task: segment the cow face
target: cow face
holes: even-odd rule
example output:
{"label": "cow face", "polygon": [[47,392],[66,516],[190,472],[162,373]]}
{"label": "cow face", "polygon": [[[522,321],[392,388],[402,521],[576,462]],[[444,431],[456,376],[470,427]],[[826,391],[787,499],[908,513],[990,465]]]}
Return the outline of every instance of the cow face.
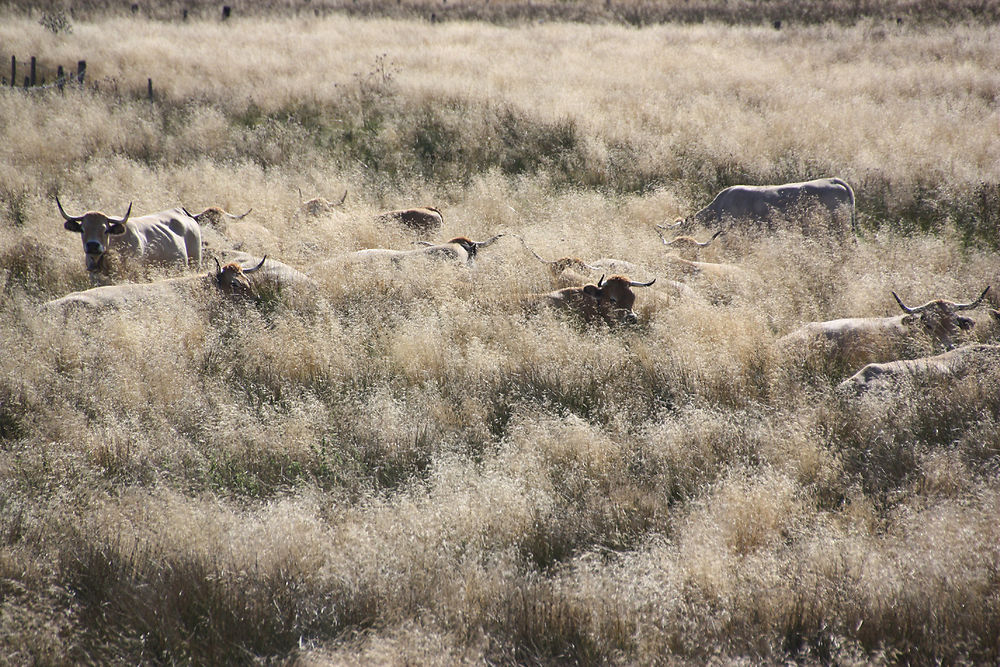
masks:
{"label": "cow face", "polygon": [[636,297],[631,287],[638,286],[649,286],[654,283],[655,279],[647,283],[643,283],[632,281],[623,276],[614,276],[606,280],[602,277],[597,285],[586,285],[583,289],[584,294],[594,300],[594,308],[597,314],[609,323],[636,324],[639,318],[633,309]]}
{"label": "cow face", "polygon": [[957,303],[943,299],[936,299],[918,307],[907,307],[894,292],[892,294],[901,308],[906,314],[903,318],[902,323],[909,326],[918,326],[930,336],[950,350],[954,345],[953,340],[960,330],[969,331],[975,327],[975,320],[959,314],[959,311],[968,310],[976,308],[981,304],[990,288],[988,286],[975,301],[968,303]]}
{"label": "cow face", "polygon": [[98,212],[89,212],[81,216],[71,216],[66,214],[57,198],[57,205],[65,221],[64,226],[67,231],[80,234],[85,254],[87,270],[93,272],[99,269],[103,258],[108,249],[111,236],[126,234],[126,224],[131,212],[131,203],[125,216],[119,219],[110,218],[102,213]]}
{"label": "cow face", "polygon": [[217,271],[214,278],[219,289],[224,293],[239,297],[253,299],[257,297],[256,290],[248,275],[260,270],[266,260],[266,255],[256,267],[244,270],[238,262],[231,262],[222,267],[216,258]]}

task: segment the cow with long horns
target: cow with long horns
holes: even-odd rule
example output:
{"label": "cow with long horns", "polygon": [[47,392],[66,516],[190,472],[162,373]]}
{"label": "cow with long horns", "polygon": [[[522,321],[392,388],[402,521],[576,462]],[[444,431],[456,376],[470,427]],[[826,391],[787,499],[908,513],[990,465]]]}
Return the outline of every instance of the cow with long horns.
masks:
{"label": "cow with long horns", "polygon": [[64,220],[64,229],[81,235],[87,269],[91,274],[92,280],[96,281],[96,275],[104,269],[105,256],[110,249],[124,257],[135,258],[145,263],[176,263],[186,266],[190,264],[200,268],[202,256],[200,224],[181,208],[177,208],[131,219],[132,203],[122,218],[112,218],[100,212],[93,211],[77,216],[67,214],[56,196],[57,207]]}
{"label": "cow with long horns", "polygon": [[905,314],[886,317],[849,318],[809,323],[779,339],[778,343],[783,349],[823,348],[827,355],[856,367],[873,362],[892,361],[903,345],[920,335],[927,336],[937,346],[951,350],[960,331],[972,330],[976,320],[958,313],[979,308],[991,287],[987,286],[975,301],[959,303],[943,299],[933,299],[920,306],[908,307],[894,291],[893,297]]}

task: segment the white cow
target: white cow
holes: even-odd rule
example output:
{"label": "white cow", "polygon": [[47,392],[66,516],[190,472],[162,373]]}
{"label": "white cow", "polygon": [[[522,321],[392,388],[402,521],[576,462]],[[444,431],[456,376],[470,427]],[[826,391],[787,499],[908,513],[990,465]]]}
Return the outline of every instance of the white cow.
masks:
{"label": "white cow", "polygon": [[773,216],[787,216],[806,212],[811,208],[825,208],[834,221],[841,214],[848,214],[852,232],[856,232],[855,195],[850,185],[840,178],[822,178],[810,181],[764,186],[740,185],[731,186],[719,192],[710,204],[693,215],[678,221],[674,226],[685,226],[695,223],[708,228],[713,228],[743,220],[760,223],[769,221]]}
{"label": "white cow", "polygon": [[68,231],[81,234],[87,270],[91,272],[92,280],[96,280],[96,274],[102,270],[107,250],[114,250],[124,257],[136,258],[144,262],[201,266],[201,231],[199,223],[181,208],[177,208],[135,218],[130,218],[132,204],[123,218],[111,218],[100,212],[89,212],[79,216],[66,214],[57,196],[56,201],[59,210],[65,221],[64,226]]}
{"label": "white cow", "polygon": [[952,348],[959,330],[972,330],[976,320],[957,314],[961,311],[975,309],[982,304],[990,288],[988,285],[977,299],[968,303],[957,303],[942,299],[935,299],[917,307],[907,307],[893,291],[893,296],[905,314],[887,317],[848,318],[809,323],[779,339],[778,345],[786,350],[820,348],[828,356],[857,367],[866,363],[890,360],[905,343],[920,335],[927,335],[937,344],[947,349]]}
{"label": "white cow", "polygon": [[909,360],[900,360],[883,363],[869,363],[854,375],[838,385],[840,391],[853,391],[859,394],[877,387],[887,388],[908,381],[937,381],[948,378],[959,378],[977,370],[983,370],[1000,363],[1000,345],[976,343],[962,346],[937,355]]}
{"label": "white cow", "polygon": [[[207,274],[182,276],[143,283],[129,283],[97,287],[77,292],[47,302],[41,307],[46,312],[64,312],[73,307],[95,310],[115,308],[121,309],[143,304],[159,304],[179,297],[189,298],[200,290],[215,287],[225,294],[256,300],[265,285],[281,288],[292,286],[314,284],[307,276],[281,263],[264,257],[259,261],[229,261],[223,266],[216,259],[216,272]],[[250,256],[238,253],[242,259],[249,260]],[[253,267],[244,269],[244,265]]]}
{"label": "white cow", "polygon": [[418,249],[406,250],[375,248],[359,250],[318,262],[309,269],[313,272],[321,272],[329,268],[347,263],[356,263],[388,261],[395,265],[412,258],[427,258],[470,263],[475,259],[479,250],[490,245],[506,234],[501,233],[481,242],[473,241],[465,237],[456,237],[444,243],[434,244],[427,242],[419,242],[423,247]]}

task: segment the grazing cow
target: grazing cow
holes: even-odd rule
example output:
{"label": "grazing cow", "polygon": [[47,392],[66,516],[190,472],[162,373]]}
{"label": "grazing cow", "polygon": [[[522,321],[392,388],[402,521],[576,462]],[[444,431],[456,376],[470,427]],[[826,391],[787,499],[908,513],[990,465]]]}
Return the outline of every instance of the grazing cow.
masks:
{"label": "grazing cow", "polygon": [[852,391],[859,394],[878,387],[887,388],[908,381],[933,381],[949,378],[960,378],[972,372],[1000,364],[1000,345],[975,343],[962,346],[937,355],[909,360],[900,360],[883,363],[869,363],[852,376],[838,385],[840,391]]}
{"label": "grazing cow", "polygon": [[953,340],[959,330],[971,330],[975,325],[975,320],[957,313],[979,307],[990,289],[988,285],[977,299],[968,303],[957,303],[942,299],[935,299],[917,307],[907,307],[893,291],[893,296],[905,314],[887,317],[851,318],[809,323],[779,339],[778,344],[785,348],[824,346],[828,355],[855,366],[881,361],[893,356],[903,344],[921,334],[927,335],[936,343],[948,349],[953,347]]}
{"label": "grazing cow", "polygon": [[602,275],[598,283],[574,287],[568,287],[541,295],[534,295],[534,299],[540,298],[549,305],[576,313],[586,322],[592,322],[600,319],[610,324],[618,323],[635,324],[639,319],[633,308],[636,297],[631,287],[649,287],[655,282],[655,278],[645,283],[633,281],[624,276],[617,275],[607,279]]}
{"label": "grazing cow", "polygon": [[406,227],[416,231],[427,232],[439,229],[443,224],[443,215],[439,209],[429,206],[389,211],[379,214],[375,217],[376,221],[383,223],[399,223]]}
{"label": "grazing cow", "polygon": [[201,230],[197,221],[180,208],[130,219],[131,203],[124,217],[116,219],[99,212],[89,212],[79,216],[71,216],[66,213],[57,196],[56,201],[59,211],[64,218],[64,229],[81,235],[87,267],[93,281],[101,270],[107,251],[113,249],[123,256],[137,258],[145,262],[193,264],[199,268],[201,264]]}
{"label": "grazing cow", "polygon": [[677,222],[684,226],[694,223],[710,228],[731,224],[738,220],[748,220],[758,223],[768,222],[773,216],[790,216],[811,207],[825,208],[833,221],[843,212],[849,215],[851,231],[856,233],[855,195],[850,185],[839,178],[824,178],[803,182],[764,186],[738,185],[727,188],[718,193],[710,204],[693,215]]}
{"label": "grazing cow", "polygon": [[378,248],[363,249],[321,261],[310,268],[314,271],[320,271],[344,263],[368,262],[384,260],[389,261],[398,266],[405,261],[416,258],[426,258],[446,260],[469,264],[476,258],[479,250],[488,246],[507,234],[501,233],[481,242],[473,241],[465,237],[456,237],[444,243],[434,244],[424,241],[419,244],[425,247],[411,250],[401,250]]}

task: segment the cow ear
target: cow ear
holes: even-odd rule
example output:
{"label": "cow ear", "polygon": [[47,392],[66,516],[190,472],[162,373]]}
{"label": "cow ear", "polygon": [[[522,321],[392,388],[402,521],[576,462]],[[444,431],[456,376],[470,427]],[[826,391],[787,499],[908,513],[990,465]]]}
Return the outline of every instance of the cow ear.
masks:
{"label": "cow ear", "polygon": [[126,227],[124,223],[119,222],[115,222],[110,224],[108,228],[108,233],[112,235],[120,235],[126,233]]}
{"label": "cow ear", "polygon": [[584,285],[583,292],[586,294],[595,298],[597,298],[600,296],[600,292],[599,288],[595,285],[591,284]]}
{"label": "cow ear", "polygon": [[79,222],[72,220],[66,220],[64,223],[64,228],[71,232],[78,233],[82,233],[82,227]]}

